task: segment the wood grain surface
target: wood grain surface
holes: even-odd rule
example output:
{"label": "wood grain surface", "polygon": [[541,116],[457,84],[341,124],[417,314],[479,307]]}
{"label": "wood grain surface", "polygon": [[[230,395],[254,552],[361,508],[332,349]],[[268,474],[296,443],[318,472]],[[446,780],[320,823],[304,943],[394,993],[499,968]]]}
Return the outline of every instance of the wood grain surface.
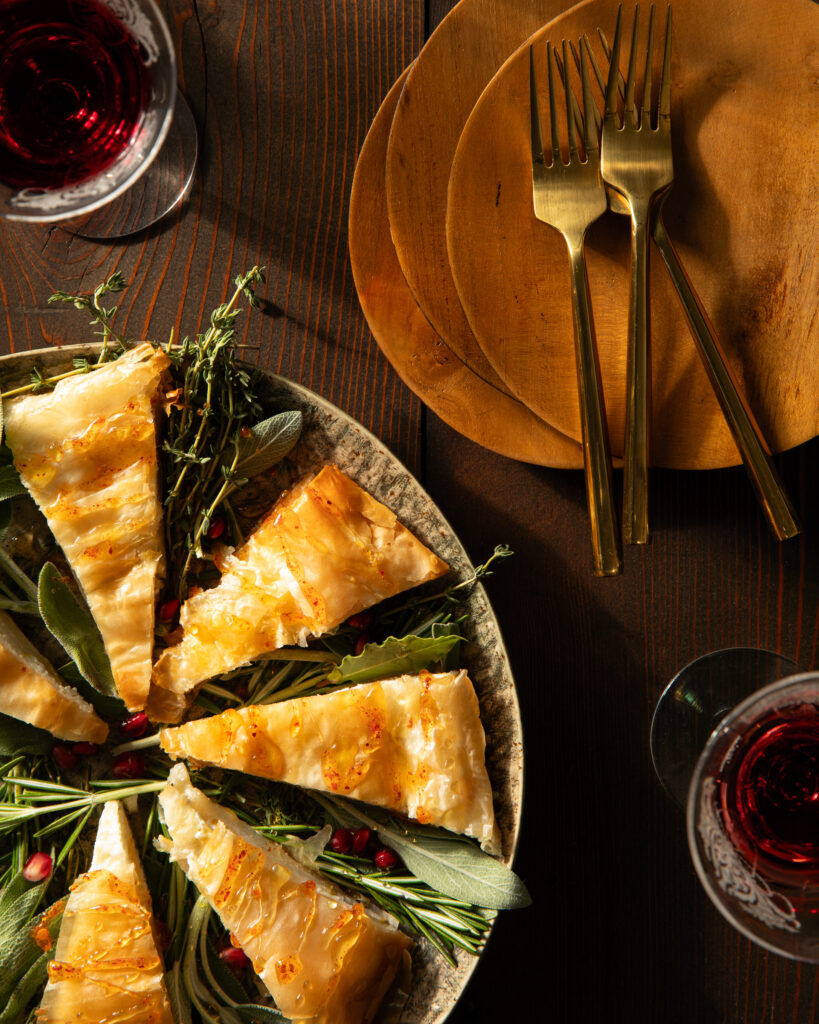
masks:
{"label": "wood grain surface", "polygon": [[[190,333],[222,298],[234,273],[257,260],[268,265],[267,307],[239,324],[260,363],[308,385],[359,418],[418,473],[476,561],[485,558],[497,542],[510,543],[516,554],[486,584],[507,641],[519,692],[526,748],[525,812],[517,865],[535,899],[531,909],[501,915],[482,962],[452,1019],[453,1024],[540,1019],[565,1024],[624,1020],[636,1024],[814,1024],[819,1020],[819,971],[756,949],[724,922],[700,888],[688,856],[683,821],[653,778],[647,734],[654,702],[671,675],[692,657],[726,645],[745,644],[776,648],[807,667],[816,665],[819,634],[819,441],[812,441],[776,459],[806,527],[803,536],[780,546],[769,537],[741,468],[692,473],[660,469],[652,475],[654,541],[643,551],[628,550],[623,577],[601,581],[589,575],[582,473],[530,466],[487,451],[427,412],[382,356],[357,302],[347,252],[348,203],[356,157],[379,105],[451,4],[446,0],[175,0],[164,4],[179,48],[183,83],[203,131],[203,171],[188,205],[152,234],[115,247],[81,242],[60,229],[33,230],[0,224],[0,343],[4,351],[85,339],[88,329],[79,312],[46,304],[54,288],[89,288],[117,266],[131,283],[121,302],[121,326],[130,334],[165,338],[171,326]],[[714,29],[737,3],[718,7]]]}
{"label": "wood grain surface", "polygon": [[385,194],[385,161],[392,119],[409,71],[405,71],[393,86],[378,111],[359,154],[350,197],[349,250],[353,275],[360,301],[369,326],[382,351],[404,381],[443,420],[470,439],[498,453],[524,461],[561,468],[582,468],[581,446],[539,419],[527,406],[487,382],[461,360],[437,334],[415,300],[403,274],[391,238]]}
{"label": "wood grain surface", "polygon": [[[672,106],[675,179],[666,207],[668,227],[766,438],[776,452],[801,443],[819,433],[819,235],[813,213],[819,193],[819,135],[803,128],[819,121],[819,91],[816,87],[819,17],[811,0],[789,0],[775,7],[762,0],[722,7],[719,33],[714,32],[712,0],[681,0],[674,4]],[[529,48],[525,46],[503,66],[471,113],[453,161],[448,210],[449,249],[453,272],[469,322],[483,350],[512,391],[561,432],[580,437],[568,261],[563,237],[535,219],[532,205],[529,104]],[[650,320],[653,410],[653,460],[660,466],[691,469],[735,465],[740,460],[690,336],[685,317],[661,260],[651,251]],[[607,212],[589,231],[587,251],[591,294],[613,453],[622,454],[625,413],[629,275],[629,220]],[[606,67],[596,30],[600,25],[613,37],[617,0],[595,0],[568,12],[533,38],[541,88],[546,89],[546,42],[589,35]],[[647,20],[644,12],[637,52],[644,52]],[[620,56],[626,74],[629,46]]]}

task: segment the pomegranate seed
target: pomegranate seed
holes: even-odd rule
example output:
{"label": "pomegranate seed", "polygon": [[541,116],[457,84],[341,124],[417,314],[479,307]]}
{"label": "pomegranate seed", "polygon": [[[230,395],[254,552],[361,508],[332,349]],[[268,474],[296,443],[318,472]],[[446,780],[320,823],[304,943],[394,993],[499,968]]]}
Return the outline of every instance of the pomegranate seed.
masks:
{"label": "pomegranate seed", "polygon": [[330,847],[335,853],[345,854],[349,853],[352,848],[353,842],[353,834],[348,828],[339,828],[333,834],[330,840]]}
{"label": "pomegranate seed", "polygon": [[144,776],[145,763],[144,759],[139,753],[133,752],[119,754],[114,760],[112,767],[112,773],[116,778],[129,779],[133,779],[140,778]]}
{"label": "pomegranate seed", "polygon": [[76,755],[68,745],[64,744],[55,744],[52,750],[52,754],[60,769],[67,772],[75,769],[78,763],[78,759]]}
{"label": "pomegranate seed", "polygon": [[211,522],[208,530],[207,535],[210,540],[217,540],[223,533],[226,526],[226,520],[222,517],[216,517]]}
{"label": "pomegranate seed", "polygon": [[352,848],[354,853],[360,856],[364,854],[370,842],[371,836],[371,830],[366,827],[362,827],[353,834]]}
{"label": "pomegranate seed", "polygon": [[162,622],[171,622],[176,616],[180,607],[180,601],[174,598],[167,601],[162,604],[159,611],[159,620]]}
{"label": "pomegranate seed", "polygon": [[22,873],[25,880],[31,883],[37,883],[42,881],[48,877],[51,873],[53,864],[52,859],[48,854],[41,852],[36,852],[29,857],[24,865]]}
{"label": "pomegranate seed", "polygon": [[73,753],[80,756],[92,756],[98,753],[100,748],[99,745],[91,742],[81,741],[73,744],[72,749]]}
{"label": "pomegranate seed", "polygon": [[374,624],[374,614],[370,611],[363,611],[352,616],[347,620],[347,624],[353,628],[360,630],[367,630]]}
{"label": "pomegranate seed", "polygon": [[375,864],[382,870],[388,870],[394,867],[399,863],[399,859],[396,853],[387,847],[383,847],[377,851],[374,857]]}
{"label": "pomegranate seed", "polygon": [[147,730],[149,725],[149,721],[146,712],[136,712],[120,723],[119,729],[122,734],[132,739],[137,739],[143,736]]}
{"label": "pomegranate seed", "polygon": [[357,655],[361,654],[365,646],[371,642],[373,638],[371,633],[368,631],[362,631],[357,637],[354,648],[354,654]]}
{"label": "pomegranate seed", "polygon": [[228,967],[235,972],[246,970],[251,966],[251,962],[242,949],[232,946],[227,946],[219,952],[220,960]]}

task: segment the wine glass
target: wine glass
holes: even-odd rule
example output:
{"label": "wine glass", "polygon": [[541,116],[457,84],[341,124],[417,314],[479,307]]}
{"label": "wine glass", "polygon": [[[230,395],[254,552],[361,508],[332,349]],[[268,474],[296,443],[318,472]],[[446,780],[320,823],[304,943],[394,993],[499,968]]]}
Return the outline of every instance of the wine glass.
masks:
{"label": "wine glass", "polygon": [[0,218],[28,222],[71,221],[76,232],[94,237],[115,237],[144,229],[181,202],[191,183],[198,150],[195,122],[176,84],[177,72],[174,45],[166,23],[153,0],[0,0]]}
{"label": "wine glass", "polygon": [[[801,960],[819,962],[819,672],[800,672],[794,662],[772,652],[736,648],[707,655],[683,669],[664,692],[653,717],[651,745],[655,767],[665,786],[679,804],[684,788],[689,848],[697,874],[712,901],[727,920],[743,934],[768,950]],[[683,786],[687,763],[688,785]]]}

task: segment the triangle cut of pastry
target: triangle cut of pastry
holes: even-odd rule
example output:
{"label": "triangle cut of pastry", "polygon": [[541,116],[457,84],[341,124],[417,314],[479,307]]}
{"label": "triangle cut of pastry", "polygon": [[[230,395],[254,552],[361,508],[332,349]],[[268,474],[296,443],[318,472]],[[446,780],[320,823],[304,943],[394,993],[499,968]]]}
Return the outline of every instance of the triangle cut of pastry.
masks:
{"label": "triangle cut of pastry", "polygon": [[46,517],[49,527],[67,557],[102,636],[118,691],[130,711],[144,708],[150,683],[157,579],[163,565],[163,519],[159,488],[154,410],[162,371],[168,364],[167,356],[146,343],[93,372],[59,381],[52,392],[11,399],[5,406],[6,437],[21,479]]}
{"label": "triangle cut of pastry", "polygon": [[374,915],[291,856],[281,845],[267,841],[232,813],[213,802],[191,784],[184,765],[172,768],[167,786],[159,795],[162,816],[171,838],[156,839],[158,848],[168,853],[216,910],[235,943],[243,949],[283,1015],[295,1022],[308,1021],[312,1024],[369,1024],[397,974],[412,942],[390,920]]}
{"label": "triangle cut of pastry", "polygon": [[186,758],[262,777],[350,797],[395,811],[423,823],[476,837],[490,852],[498,852],[498,840],[490,783],[484,762],[485,742],[475,690],[465,670],[454,672],[402,677],[278,703],[249,706],[160,731],[160,743],[172,758]]}
{"label": "triangle cut of pastry", "polygon": [[74,688],[67,685],[48,661],[5,612],[0,611],[0,712],[45,730],[62,739],[103,743],[107,737],[108,726]]}
{"label": "triangle cut of pastry", "polygon": [[232,670],[283,646],[298,644],[336,628],[350,616],[404,590],[442,575],[449,567],[402,525],[394,514],[333,465],[327,466],[283,495],[245,544],[225,557],[219,584],[186,600],[179,617],[184,632],[180,643],[164,650],[155,667],[148,713],[155,721],[179,722],[191,691],[203,681]]}
{"label": "triangle cut of pastry", "polygon": [[97,1024],[104,1021],[126,1021],[130,1024],[174,1024],[165,986],[163,960],[157,948],[149,893],[126,815],[120,801],[108,801],[101,813],[90,870],[73,882],[61,923],[54,959],[48,964],[48,980],[36,1018],[39,1024]]}

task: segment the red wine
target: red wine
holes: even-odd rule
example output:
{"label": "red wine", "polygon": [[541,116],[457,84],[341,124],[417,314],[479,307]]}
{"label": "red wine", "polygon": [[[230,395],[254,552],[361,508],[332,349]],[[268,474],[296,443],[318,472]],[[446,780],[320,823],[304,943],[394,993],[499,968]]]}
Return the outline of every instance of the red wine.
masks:
{"label": "red wine", "polygon": [[733,748],[721,771],[720,790],[725,823],[734,844],[752,864],[762,859],[769,866],[816,872],[819,868],[819,708],[812,704],[800,704],[777,709],[759,720]]}
{"label": "red wine", "polygon": [[110,11],[95,0],[0,0],[0,180],[15,188],[56,188],[76,183],[94,175],[110,164],[130,142],[149,98],[149,77],[132,34]]}

